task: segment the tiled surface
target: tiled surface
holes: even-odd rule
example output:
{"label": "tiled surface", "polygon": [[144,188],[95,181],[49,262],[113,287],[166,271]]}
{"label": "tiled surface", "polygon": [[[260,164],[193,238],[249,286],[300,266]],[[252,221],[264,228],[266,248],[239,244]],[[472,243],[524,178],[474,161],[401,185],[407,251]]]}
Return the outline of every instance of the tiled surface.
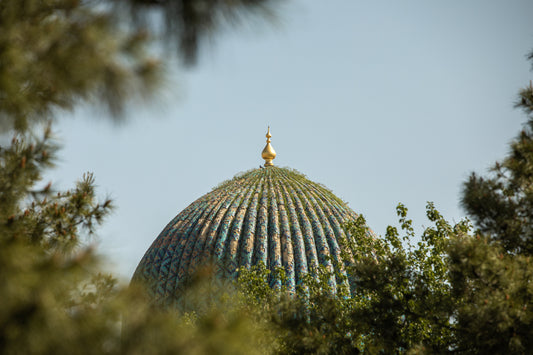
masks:
{"label": "tiled surface", "polygon": [[[183,280],[190,275],[203,263],[213,260],[219,267],[220,276],[235,277],[237,268],[246,267],[262,262],[271,270],[280,266],[286,269],[288,290],[293,290],[303,277],[319,263],[331,269],[336,261],[340,262],[339,238],[346,237],[340,226],[357,215],[322,185],[311,182],[299,173],[288,169],[271,167],[249,171],[222,184],[187,207],[170,222],[152,244],[137,267],[133,279],[145,282],[155,302],[163,304],[173,303],[178,299]],[[271,278],[271,286],[279,285],[281,281]],[[329,283],[334,286],[336,281],[333,276]]]}

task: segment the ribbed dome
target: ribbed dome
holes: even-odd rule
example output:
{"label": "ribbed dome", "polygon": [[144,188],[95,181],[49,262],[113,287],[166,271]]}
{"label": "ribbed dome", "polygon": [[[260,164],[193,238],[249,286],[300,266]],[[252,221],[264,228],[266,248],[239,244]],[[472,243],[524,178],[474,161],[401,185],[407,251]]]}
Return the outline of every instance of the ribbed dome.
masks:
{"label": "ribbed dome", "polygon": [[[292,170],[273,166],[243,173],[220,185],[188,206],[169,223],[149,248],[136,269],[133,279],[145,282],[156,303],[167,303],[179,293],[182,283],[200,264],[210,261],[216,262],[225,276],[236,277],[236,268],[249,267],[262,262],[270,271],[282,266],[286,270],[288,288],[293,291],[305,274],[315,269],[318,264],[330,267],[341,260],[339,240],[345,235],[341,225],[357,215],[343,202],[322,185],[309,181],[303,175]],[[272,279],[271,285],[279,284],[280,280]]]}

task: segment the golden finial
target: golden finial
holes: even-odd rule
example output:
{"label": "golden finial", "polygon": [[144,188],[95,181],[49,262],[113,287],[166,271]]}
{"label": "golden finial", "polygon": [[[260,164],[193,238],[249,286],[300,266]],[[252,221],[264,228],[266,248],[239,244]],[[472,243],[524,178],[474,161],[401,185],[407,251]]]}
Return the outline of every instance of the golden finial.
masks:
{"label": "golden finial", "polygon": [[270,143],[272,141],[270,140],[271,136],[269,126],[268,129],[266,136],[267,140],[267,143],[265,147],[262,152],[262,157],[265,161],[264,167],[265,165],[265,167],[272,166],[273,166],[272,160],[276,157],[276,153]]}

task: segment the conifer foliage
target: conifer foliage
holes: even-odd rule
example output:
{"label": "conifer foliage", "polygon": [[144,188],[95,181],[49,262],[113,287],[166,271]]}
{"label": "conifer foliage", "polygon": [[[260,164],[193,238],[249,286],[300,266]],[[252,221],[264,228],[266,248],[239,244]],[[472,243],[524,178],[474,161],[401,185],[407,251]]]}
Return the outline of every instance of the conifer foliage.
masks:
{"label": "conifer foliage", "polygon": [[94,105],[107,107],[115,117],[120,117],[124,104],[142,96],[153,94],[161,72],[160,62],[148,48],[156,36],[165,39],[164,44],[176,49],[186,64],[193,64],[197,59],[201,44],[211,39],[227,25],[236,25],[253,16],[257,19],[274,17],[274,0],[115,0],[93,1],[69,0],[2,0],[0,4],[0,130],[13,129],[21,131],[31,128],[34,123],[52,118],[57,109],[70,109],[80,102],[89,101]]}
{"label": "conifer foliage", "polygon": [[[456,311],[458,348],[477,353],[527,353],[533,346],[533,289],[530,284],[533,277],[533,265],[531,261],[533,254],[533,115],[533,88],[531,84],[520,91],[517,106],[528,115],[528,119],[522,131],[510,144],[510,152],[502,161],[495,164],[490,175],[482,178],[474,173],[464,185],[462,202],[468,214],[475,223],[478,230],[475,238],[460,238],[451,244],[449,252],[450,260],[451,279],[454,295],[459,302]],[[533,52],[528,57],[533,61]]]}
{"label": "conifer foliage", "polygon": [[[500,243],[506,252],[531,255],[533,251],[533,117],[530,116],[519,136],[512,142],[509,155],[501,162],[497,162],[492,169],[492,174],[486,178],[473,174],[465,185],[462,203],[466,210],[478,227],[480,231],[489,235],[491,239]],[[516,106],[524,110],[528,114],[533,113],[533,88],[531,81],[529,86],[521,90],[519,94],[519,100]],[[533,59],[533,52],[529,59]]]}
{"label": "conifer foliage", "polygon": [[[0,0],[0,354],[147,354],[170,353],[210,354],[215,353],[254,354],[267,352],[273,342],[242,313],[213,307],[200,315],[185,316],[153,309],[144,298],[142,290],[125,287],[103,271],[100,260],[91,248],[91,237],[113,208],[111,200],[99,198],[95,191],[93,174],[87,173],[68,191],[57,191],[52,183],[42,181],[43,176],[53,165],[58,153],[52,132],[55,116],[60,109],[71,109],[83,102],[107,106],[110,112],[118,117],[124,104],[140,95],[153,92],[160,70],[159,62],[148,53],[147,46],[151,39],[146,29],[133,19],[130,12],[117,12],[117,1],[39,0]],[[186,16],[171,20],[174,25],[182,23],[185,32],[194,22]],[[238,12],[246,2],[227,2],[225,9]],[[138,2],[123,1],[120,9],[138,9]],[[155,10],[173,16],[164,5],[154,1]]]}
{"label": "conifer foliage", "polygon": [[103,12],[83,1],[61,0],[26,0],[14,1],[8,0],[0,2],[0,125],[3,130],[14,128],[19,131],[31,129],[36,122],[49,120],[56,109],[70,109],[83,100],[91,100],[107,106],[112,112],[118,114],[124,102],[154,82],[157,67],[157,62],[143,51],[148,37],[139,32],[120,31],[111,12]]}

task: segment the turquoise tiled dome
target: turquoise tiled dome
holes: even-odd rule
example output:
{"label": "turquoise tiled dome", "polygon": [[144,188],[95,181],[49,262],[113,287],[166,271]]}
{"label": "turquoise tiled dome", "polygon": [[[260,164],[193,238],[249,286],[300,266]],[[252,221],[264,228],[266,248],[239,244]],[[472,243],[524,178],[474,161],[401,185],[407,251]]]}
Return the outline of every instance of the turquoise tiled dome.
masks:
{"label": "turquoise tiled dome", "polygon": [[[306,274],[315,269],[318,264],[330,267],[341,261],[339,240],[346,235],[341,225],[357,216],[347,205],[324,186],[307,180],[303,175],[292,170],[273,166],[243,173],[223,183],[191,204],[174,218],[164,229],[149,248],[137,267],[133,279],[145,282],[155,303],[167,303],[179,293],[185,279],[202,263],[213,261],[221,267],[221,272],[226,276],[235,277],[237,268],[248,268],[261,262],[271,271],[282,266],[286,272],[288,289],[293,290]],[[273,278],[270,282],[273,287],[281,282]]]}

